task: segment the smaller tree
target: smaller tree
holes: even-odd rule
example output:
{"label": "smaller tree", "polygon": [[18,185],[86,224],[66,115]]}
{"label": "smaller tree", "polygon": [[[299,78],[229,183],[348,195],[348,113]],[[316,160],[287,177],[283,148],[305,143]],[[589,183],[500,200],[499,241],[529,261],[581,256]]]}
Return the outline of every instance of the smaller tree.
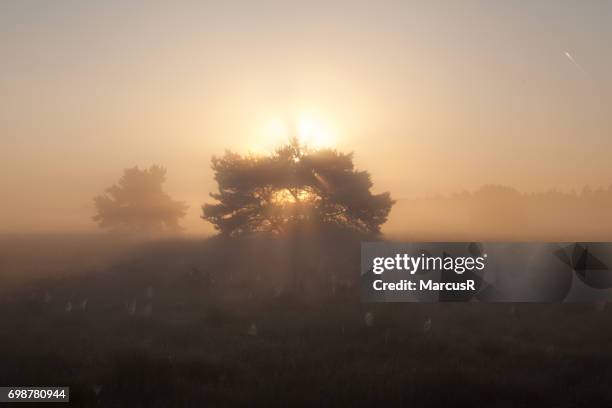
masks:
{"label": "smaller tree", "polygon": [[147,169],[142,170],[137,167],[125,169],[123,174],[118,183],[107,189],[105,194],[95,197],[94,200],[97,213],[93,218],[101,228],[111,228],[140,231],[180,230],[179,220],[185,216],[188,206],[183,202],[174,200],[164,192],[162,186],[166,179],[166,169],[158,165],[154,165]]}

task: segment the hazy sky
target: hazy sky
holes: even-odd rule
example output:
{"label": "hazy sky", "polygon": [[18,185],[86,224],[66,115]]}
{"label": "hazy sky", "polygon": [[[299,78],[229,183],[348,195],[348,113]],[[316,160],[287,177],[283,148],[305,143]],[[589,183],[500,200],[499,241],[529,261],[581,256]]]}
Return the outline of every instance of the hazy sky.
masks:
{"label": "hazy sky", "polygon": [[486,183],[507,184],[526,191],[612,184],[612,1],[458,1],[336,2],[328,1],[162,2],[102,1],[0,1],[0,150],[1,170],[0,232],[24,230],[82,230],[94,227],[92,197],[116,181],[125,167],[158,163],[169,168],[168,192],[192,205],[186,224],[190,231],[206,231],[209,227],[198,219],[201,205],[215,186],[209,166],[211,156],[228,148],[242,152],[267,150],[275,143],[269,124],[277,118],[309,117],[333,134],[326,142],[355,153],[357,166],[371,171],[378,191],[389,190],[396,199],[471,189]]}

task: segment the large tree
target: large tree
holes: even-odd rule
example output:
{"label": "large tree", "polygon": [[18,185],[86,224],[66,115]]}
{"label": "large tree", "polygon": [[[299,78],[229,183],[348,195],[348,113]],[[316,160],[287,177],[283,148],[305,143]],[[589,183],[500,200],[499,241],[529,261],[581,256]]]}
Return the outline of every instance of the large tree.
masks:
{"label": "large tree", "polygon": [[385,222],[394,202],[388,193],[372,194],[370,190],[373,185],[369,172],[355,170],[352,155],[329,149],[309,150],[295,139],[266,156],[248,155],[244,156],[227,151],[223,157],[212,157],[212,167],[219,191],[210,195],[218,202],[203,205],[203,218],[212,223],[217,230],[226,235],[237,236],[253,232],[264,232],[283,233],[296,226],[317,227],[334,227],[366,234],[379,234],[381,225]]}
{"label": "large tree", "polygon": [[95,197],[94,200],[97,213],[93,218],[102,228],[112,228],[137,231],[177,230],[181,228],[178,223],[181,218],[185,216],[188,206],[182,202],[173,200],[169,195],[164,192],[162,186],[166,179],[166,169],[160,166],[155,165],[142,170],[137,167],[125,169],[123,174],[118,183],[107,189],[105,194]]}

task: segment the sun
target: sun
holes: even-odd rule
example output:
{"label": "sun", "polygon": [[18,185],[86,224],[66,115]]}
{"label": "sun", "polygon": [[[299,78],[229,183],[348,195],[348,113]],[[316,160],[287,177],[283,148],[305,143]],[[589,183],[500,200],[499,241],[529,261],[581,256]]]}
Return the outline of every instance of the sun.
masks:
{"label": "sun", "polygon": [[313,117],[303,116],[298,120],[297,127],[297,132],[299,140],[303,143],[314,148],[323,148],[330,147],[333,143],[333,136],[329,125],[323,121]]}
{"label": "sun", "polygon": [[275,146],[284,143],[289,139],[296,136],[300,142],[314,149],[328,148],[333,146],[335,142],[335,133],[329,121],[317,116],[309,114],[302,114],[293,119],[283,119],[279,117],[275,117],[268,120],[263,133],[268,144]]}

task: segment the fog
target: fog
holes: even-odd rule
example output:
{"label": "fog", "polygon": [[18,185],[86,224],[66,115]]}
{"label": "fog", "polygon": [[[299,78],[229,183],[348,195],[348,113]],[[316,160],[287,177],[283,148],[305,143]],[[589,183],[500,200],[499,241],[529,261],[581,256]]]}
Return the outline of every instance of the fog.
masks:
{"label": "fog", "polygon": [[[332,128],[329,143],[343,151],[354,151],[356,166],[371,172],[377,192],[388,191],[400,201],[386,230],[411,232],[411,222],[402,222],[404,201],[476,190],[487,184],[507,185],[527,194],[555,189],[568,193],[588,185],[607,188],[612,179],[610,126],[612,85],[612,59],[609,49],[611,4],[547,1],[523,5],[478,1],[467,4],[387,1],[379,4],[310,2],[297,4],[244,2],[229,5],[206,2],[181,4],[105,2],[98,5],[63,0],[45,8],[30,2],[4,2],[0,7],[0,40],[2,100],[0,104],[0,186],[0,232],[94,231],[92,198],[116,181],[125,168],[158,164],[168,167],[167,193],[191,206],[183,225],[190,234],[210,234],[211,228],[199,219],[201,206],[215,187],[209,159],[230,149],[243,153],[269,151],[281,141],[266,128],[271,118],[309,116]],[[565,56],[568,51],[586,75]]]}

